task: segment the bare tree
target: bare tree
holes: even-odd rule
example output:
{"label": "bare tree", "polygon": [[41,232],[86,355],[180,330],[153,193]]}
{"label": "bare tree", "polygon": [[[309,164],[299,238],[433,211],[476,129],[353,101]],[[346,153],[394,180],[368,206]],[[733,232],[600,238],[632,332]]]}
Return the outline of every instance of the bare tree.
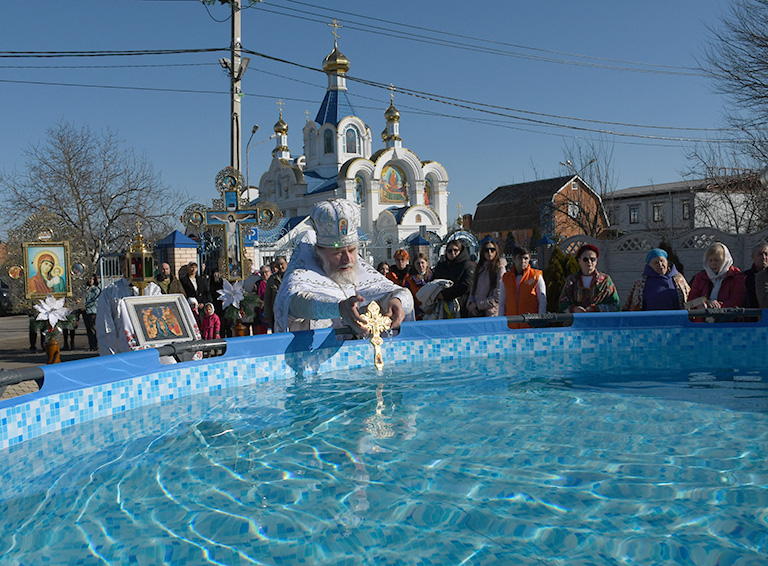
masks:
{"label": "bare tree", "polygon": [[570,144],[565,143],[563,149],[564,161],[560,163],[562,175],[577,175],[590,188],[573,191],[562,191],[552,206],[552,213],[557,223],[559,217],[560,223],[566,222],[577,226],[581,233],[595,237],[603,236],[609,224],[605,200],[616,187],[617,179],[613,166],[613,145],[601,139],[579,139]]}
{"label": "bare tree", "polygon": [[726,115],[726,120],[733,129],[732,140],[740,153],[744,153],[764,163],[768,157],[768,138],[766,127],[768,123],[768,0],[734,0],[723,17],[719,28],[709,27],[711,36],[705,49],[703,67],[713,79],[716,90],[733,102],[732,108]]}
{"label": "bare tree", "polygon": [[695,193],[696,202],[695,206],[696,224],[700,226],[711,226],[727,232],[740,234],[758,231],[768,226],[768,191],[760,180],[760,164],[755,162],[751,156],[740,153],[737,148],[729,144],[711,144],[696,148],[688,154],[689,168],[687,176],[693,179],[701,180],[701,189]]}
{"label": "bare tree", "polygon": [[78,130],[71,123],[60,123],[48,130],[45,144],[32,145],[25,152],[27,161],[25,170],[0,174],[0,192],[4,193],[0,210],[10,228],[18,227],[27,217],[19,215],[19,210],[31,214],[47,209],[61,216],[66,223],[81,230],[87,255],[94,261],[105,246],[112,244],[115,238],[136,233],[136,221],[141,221],[150,238],[164,235],[172,228],[185,197],[165,186],[145,156],[137,156],[132,149],[125,148],[111,131],[96,135],[87,125]]}
{"label": "bare tree", "polygon": [[597,193],[604,198],[615,190],[618,182],[618,178],[614,170],[613,161],[614,144],[602,139],[591,139],[578,139],[571,143],[565,143],[562,149],[564,160],[561,164],[561,169],[564,174],[576,173]]}

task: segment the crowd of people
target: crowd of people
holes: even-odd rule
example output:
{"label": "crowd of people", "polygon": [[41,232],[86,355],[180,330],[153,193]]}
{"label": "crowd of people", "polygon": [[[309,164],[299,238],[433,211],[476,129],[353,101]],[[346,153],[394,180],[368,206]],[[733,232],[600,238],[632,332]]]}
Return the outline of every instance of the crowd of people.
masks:
{"label": "crowd of people", "polygon": [[[310,216],[313,231],[308,232],[293,253],[290,263],[282,255],[255,270],[243,280],[243,293],[260,297],[259,306],[242,319],[249,335],[346,325],[362,333],[363,311],[372,300],[380,303],[381,311],[391,316],[394,329],[404,320],[422,320],[540,314],[547,313],[547,282],[542,271],[532,267],[530,250],[515,246],[509,266],[496,240],[483,240],[476,262],[461,239],[449,240],[438,263],[432,267],[429,256],[420,252],[413,259],[405,248],[395,251],[393,263],[380,262],[375,269],[358,256],[359,209],[356,204],[341,198],[316,204]],[[611,276],[598,269],[600,250],[590,243],[580,247],[576,254],[579,270],[565,278],[559,295],[558,312],[569,313],[668,310],[698,308],[757,307],[768,308],[768,244],[756,245],[752,251],[752,266],[740,272],[727,247],[718,241],[705,249],[701,270],[688,282],[660,247],[648,252],[641,276],[636,280],[623,306]],[[205,277],[198,275],[197,263],[189,263],[175,278],[168,263],[162,263],[146,294],[179,293],[186,295],[205,340],[232,336],[231,321],[225,318],[217,291],[224,286],[217,270]],[[136,294],[125,277],[98,294],[98,281],[92,277],[84,295],[86,329],[91,349],[97,347],[94,326],[97,310],[113,308],[120,297]],[[524,323],[509,323],[512,328],[526,327]]]}
{"label": "crowd of people", "polygon": [[[665,250],[657,248],[648,252],[642,274],[635,282],[623,307],[615,285],[610,276],[598,269],[600,253],[597,247],[589,244],[583,245],[576,254],[579,271],[566,277],[558,300],[558,311],[562,313],[671,310],[699,307],[704,308],[768,308],[768,244],[757,244],[752,251],[752,266],[742,271],[734,265],[730,251],[724,244],[717,242],[707,248],[703,257],[702,270],[695,274],[690,284],[669,258]],[[547,286],[542,271],[530,267],[530,251],[521,247],[514,248],[509,269],[500,261],[499,244],[491,239],[483,243],[476,265],[471,261],[461,241],[453,240],[446,246],[445,255],[433,270],[422,253],[412,265],[408,265],[408,252],[402,248],[395,253],[395,265],[379,264],[378,268],[388,279],[411,290],[416,304],[416,319],[513,315],[547,312]],[[436,310],[434,316],[420,309],[419,292],[424,286],[442,279],[441,285],[448,285],[436,297],[443,302],[457,301],[458,309],[445,308]]]}

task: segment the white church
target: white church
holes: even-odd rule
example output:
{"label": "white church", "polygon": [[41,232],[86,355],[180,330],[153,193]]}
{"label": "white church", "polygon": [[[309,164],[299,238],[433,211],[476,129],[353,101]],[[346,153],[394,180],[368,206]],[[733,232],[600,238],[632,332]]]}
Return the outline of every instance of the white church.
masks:
{"label": "white church", "polygon": [[438,241],[447,234],[450,222],[447,213],[448,191],[448,176],[444,166],[434,161],[422,161],[410,150],[404,147],[399,132],[400,114],[392,101],[384,116],[387,125],[381,135],[385,147],[374,153],[371,129],[357,116],[347,94],[346,75],[350,67],[349,61],[339,50],[335,39],[333,51],[323,60],[323,68],[328,77],[327,93],[313,122],[308,117],[303,129],[303,154],[293,158],[289,145],[288,126],[281,117],[275,125],[276,143],[270,168],[261,176],[259,184],[259,200],[272,201],[281,209],[291,234],[280,240],[295,239],[297,233],[309,229],[308,216],[315,203],[332,198],[345,198],[361,204],[361,229],[368,256],[376,261],[391,260],[396,249],[421,235],[429,241]]}

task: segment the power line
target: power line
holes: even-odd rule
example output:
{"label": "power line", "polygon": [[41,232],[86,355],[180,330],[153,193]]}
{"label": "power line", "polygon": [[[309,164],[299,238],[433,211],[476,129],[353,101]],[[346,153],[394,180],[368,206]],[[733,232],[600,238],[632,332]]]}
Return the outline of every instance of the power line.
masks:
{"label": "power line", "polygon": [[[564,124],[515,114],[524,114],[540,117],[624,127],[673,130],[722,132],[728,130],[714,130],[665,126],[653,126],[593,120],[533,112],[450,97],[398,86],[399,93],[429,101],[533,124],[615,136],[664,141],[685,142],[700,142],[709,141],[701,139],[651,135],[585,127],[569,124]],[[0,58],[19,57],[23,58],[40,57],[44,58],[57,57],[89,57],[169,55],[226,51],[220,48],[151,50],[127,51],[86,51],[0,52]],[[57,86],[73,86],[168,92],[180,92],[218,94],[218,91],[201,91],[189,89],[171,89],[66,83],[48,83],[37,81],[21,81],[3,80],[10,83],[45,84]],[[320,69],[243,48],[243,52],[272,61],[315,72],[325,73]],[[348,80],[376,88],[388,90],[390,85],[347,75]]]}
{"label": "power line", "polygon": [[[631,65],[646,66],[650,68],[644,68],[610,65],[603,63],[570,60],[539,55],[521,53],[490,47],[486,47],[437,38],[418,36],[395,30],[383,30],[379,27],[363,23],[346,20],[341,20],[346,22],[346,28],[366,33],[416,42],[469,51],[535,61],[619,71],[685,76],[705,76],[702,72],[691,68],[659,65],[654,65],[616,60],[596,58],[574,54],[567,54],[574,57],[582,57],[609,62],[616,61]],[[286,7],[279,6],[281,9],[310,15],[320,19],[315,19],[307,17],[284,13],[277,10],[272,10],[259,5],[261,11],[285,17],[325,24],[324,15]],[[470,37],[442,32],[405,24],[396,24],[405,27],[411,27],[421,30],[426,30],[434,33],[462,37]],[[473,38],[472,39],[489,43],[501,43]],[[520,46],[515,46],[519,48],[535,50],[535,48],[527,48]],[[386,21],[375,18],[370,18],[379,21]],[[393,22],[386,22],[391,26]],[[503,44],[513,46],[515,44]]]}
{"label": "power line", "polygon": [[[474,41],[539,52],[615,63],[660,68],[672,69],[680,71],[700,71],[693,68],[661,64],[655,64],[592,56],[561,51],[527,46],[461,34],[453,33],[434,29],[375,17],[334,9],[332,15],[340,13],[385,24],[389,26],[396,25],[407,28]],[[298,0],[282,0],[286,2],[306,6],[316,9],[330,11],[325,7]]]}
{"label": "power line", "polygon": [[[217,63],[183,63],[179,64],[156,64],[134,65],[0,65],[1,69],[21,69],[26,70],[45,69],[49,70],[54,69],[111,69],[134,68],[167,68],[184,67],[221,66]],[[136,0],[139,1],[156,1],[154,0]],[[165,0],[156,0],[159,1],[167,1]]]}
{"label": "power line", "polygon": [[230,52],[230,47],[226,48],[208,48],[186,49],[158,50],[138,50],[116,51],[0,51],[0,58],[55,58],[78,57],[102,57],[125,56],[169,55],[221,52]]}
{"label": "power line", "polygon": [[[565,124],[560,124],[527,117],[510,115],[500,111],[503,107],[495,107],[443,96],[405,88],[396,87],[400,93],[422,99],[484,113],[511,118],[527,122],[553,126],[562,128],[601,134],[648,139],[656,139],[665,141],[686,142],[703,142],[709,140],[664,136],[657,136],[620,132],[610,130],[591,128]],[[316,72],[325,72],[319,69],[249,50],[244,48],[242,52]],[[348,80],[381,89],[388,90],[390,85],[347,75]],[[634,127],[646,127],[641,125],[634,125]],[[722,130],[705,130],[717,132]],[[671,127],[661,129],[677,129]],[[572,118],[563,118],[570,120],[576,120]],[[486,108],[478,107],[479,106],[486,106]]]}

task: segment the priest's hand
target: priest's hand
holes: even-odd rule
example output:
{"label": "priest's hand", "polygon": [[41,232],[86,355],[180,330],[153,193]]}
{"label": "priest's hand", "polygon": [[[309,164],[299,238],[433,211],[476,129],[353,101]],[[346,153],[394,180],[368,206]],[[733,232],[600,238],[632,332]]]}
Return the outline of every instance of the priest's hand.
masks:
{"label": "priest's hand", "polygon": [[339,302],[339,312],[342,319],[352,330],[359,334],[364,333],[363,326],[365,322],[363,318],[360,315],[357,305],[357,303],[364,301],[363,297],[359,295],[356,295]]}
{"label": "priest's hand", "polygon": [[391,328],[398,328],[405,317],[405,312],[400,299],[396,298],[392,298],[389,302],[388,311],[384,314],[392,320]]}

